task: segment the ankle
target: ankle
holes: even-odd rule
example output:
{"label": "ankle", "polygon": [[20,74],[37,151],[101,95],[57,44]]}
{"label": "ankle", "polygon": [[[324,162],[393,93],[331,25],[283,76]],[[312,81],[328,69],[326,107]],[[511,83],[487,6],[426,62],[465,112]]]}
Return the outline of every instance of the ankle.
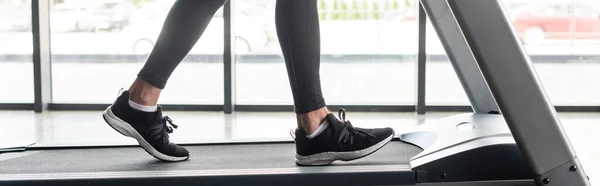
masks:
{"label": "ankle", "polygon": [[315,132],[319,127],[326,119],[326,117],[329,113],[328,109],[324,107],[308,113],[298,114],[297,115],[298,124],[306,133],[307,134],[311,134]]}
{"label": "ankle", "polygon": [[146,96],[149,94],[146,94],[134,91],[131,91],[130,94],[129,100],[137,104],[145,106],[153,106],[157,105],[157,100],[150,97],[153,97],[151,96]]}
{"label": "ankle", "polygon": [[130,100],[138,104],[148,106],[152,106],[157,105],[157,102],[161,92],[161,89],[152,85],[147,82],[139,78],[134,81],[129,90],[130,94],[129,100]]}

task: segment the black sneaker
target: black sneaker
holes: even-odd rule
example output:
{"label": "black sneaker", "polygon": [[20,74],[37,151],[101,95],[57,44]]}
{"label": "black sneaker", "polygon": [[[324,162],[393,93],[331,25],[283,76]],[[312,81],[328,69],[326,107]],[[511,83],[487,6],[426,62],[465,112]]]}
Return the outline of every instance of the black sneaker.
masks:
{"label": "black sneaker", "polygon": [[327,115],[326,119],[329,123],[327,128],[319,135],[311,139],[307,138],[306,132],[302,129],[296,129],[295,135],[296,149],[296,165],[327,165],[337,160],[348,161],[355,160],[371,154],[378,150],[388,143],[394,136],[394,130],[390,128],[366,129],[353,127],[350,122],[345,120],[345,111],[341,108],[338,114],[341,121],[339,120],[331,113]]}
{"label": "black sneaker", "polygon": [[169,133],[173,133],[173,127],[177,129],[177,126],[173,124],[171,119],[167,116],[162,117],[162,111],[159,105],[157,112],[145,112],[136,110],[130,107],[129,102],[129,91],[124,91],[117,99],[114,104],[108,107],[103,114],[104,119],[113,129],[126,136],[134,138],[138,141],[139,145],[155,158],[166,161],[181,161],[189,159],[189,152],[184,148],[173,143],[169,142]]}

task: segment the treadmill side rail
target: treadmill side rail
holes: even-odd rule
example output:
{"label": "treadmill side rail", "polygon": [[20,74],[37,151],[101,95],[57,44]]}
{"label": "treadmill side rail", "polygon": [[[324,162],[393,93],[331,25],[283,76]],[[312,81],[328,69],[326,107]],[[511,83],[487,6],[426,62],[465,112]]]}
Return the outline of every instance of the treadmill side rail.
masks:
{"label": "treadmill side rail", "polygon": [[[545,174],[571,162],[572,165],[579,165],[575,152],[562,126],[554,108],[545,92],[529,57],[522,46],[511,21],[508,17],[500,0],[447,0],[464,37],[468,43],[482,73],[524,157],[536,176]],[[584,174],[560,174],[561,178],[573,181],[569,185],[591,185]],[[571,178],[564,178],[571,175]]]}

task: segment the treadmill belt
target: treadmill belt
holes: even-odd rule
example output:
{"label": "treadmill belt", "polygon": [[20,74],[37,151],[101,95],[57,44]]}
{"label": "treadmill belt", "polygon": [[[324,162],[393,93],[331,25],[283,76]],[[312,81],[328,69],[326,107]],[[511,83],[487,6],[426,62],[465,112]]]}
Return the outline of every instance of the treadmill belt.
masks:
{"label": "treadmill belt", "polygon": [[132,147],[92,148],[36,150],[32,149],[22,152],[16,152],[0,154],[0,185],[23,186],[72,186],[84,185],[91,186],[129,186],[133,185],[156,186],[172,185],[176,186],[219,185],[234,185],[255,186],[271,185],[302,186],[306,185],[317,186],[346,185],[413,185],[424,178],[427,174],[411,171],[409,164],[410,158],[421,152],[420,148],[398,141],[392,141],[375,153],[358,160],[347,162],[335,162],[329,166],[322,166],[300,167],[295,164],[295,147],[294,143],[207,145],[185,146],[192,153],[188,161],[169,163],[158,160],[148,154],[140,147]]}
{"label": "treadmill belt", "polygon": [[[28,153],[28,155],[5,158],[3,156],[15,155],[11,153],[0,154],[0,174],[20,174],[102,172],[141,171],[203,170],[228,169],[297,168],[294,162],[295,148],[294,143],[280,143],[278,144],[249,144],[227,145],[206,145],[186,146],[191,155],[190,160],[174,163],[162,162],[149,155],[140,147],[102,148],[78,149],[46,150],[30,150],[16,153]],[[358,160],[348,162],[336,161],[330,166],[361,166],[392,165],[408,165],[410,158],[423,151],[414,146],[397,141],[392,141],[374,154]]]}

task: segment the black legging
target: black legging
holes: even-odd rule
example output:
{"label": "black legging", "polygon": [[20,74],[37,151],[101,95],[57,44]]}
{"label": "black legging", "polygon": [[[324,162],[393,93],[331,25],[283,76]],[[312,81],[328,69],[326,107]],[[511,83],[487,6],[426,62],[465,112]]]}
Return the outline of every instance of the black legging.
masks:
{"label": "black legging", "polygon": [[[317,0],[276,0],[276,27],[281,48],[284,56],[290,84],[292,91],[296,113],[305,113],[316,110],[325,106],[325,102],[321,90],[319,70],[320,66],[320,34],[317,4]],[[216,12],[227,0],[177,0],[169,12],[156,43],[146,63],[139,73],[138,77],[163,90],[170,76],[177,66],[197,42]]]}

